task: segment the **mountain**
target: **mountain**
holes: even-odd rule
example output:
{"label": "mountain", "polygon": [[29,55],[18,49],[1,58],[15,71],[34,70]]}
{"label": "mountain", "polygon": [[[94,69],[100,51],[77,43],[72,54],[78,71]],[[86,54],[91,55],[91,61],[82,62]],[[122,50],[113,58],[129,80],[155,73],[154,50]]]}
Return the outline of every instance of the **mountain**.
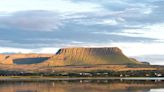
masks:
{"label": "mountain", "polygon": [[116,47],[103,47],[101,48],[64,48],[59,50],[56,54],[57,55],[55,55],[43,63],[50,65],[48,66],[57,66],[74,65],[89,65],[106,64],[112,64],[110,65],[118,64],[122,65],[131,64],[142,64],[134,59],[131,59],[124,55],[120,49]]}
{"label": "mountain", "polygon": [[130,58],[124,55],[120,49],[116,47],[111,47],[93,48],[82,48],[78,47],[80,48],[65,48],[59,49],[59,51],[55,54],[18,54],[0,54],[0,63],[3,64],[14,64],[18,65],[27,64],[38,64],[46,66],[59,66],[76,65],[103,65],[108,64],[113,65],[117,64],[118,65],[137,64],[142,64],[142,63],[137,61],[137,60]]}

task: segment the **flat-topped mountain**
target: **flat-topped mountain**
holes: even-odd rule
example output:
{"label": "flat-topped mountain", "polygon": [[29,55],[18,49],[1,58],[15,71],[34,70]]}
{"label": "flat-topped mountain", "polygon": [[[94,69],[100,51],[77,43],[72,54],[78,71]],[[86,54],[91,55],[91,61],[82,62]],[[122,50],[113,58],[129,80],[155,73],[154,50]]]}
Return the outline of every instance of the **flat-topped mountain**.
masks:
{"label": "flat-topped mountain", "polygon": [[45,62],[49,65],[52,66],[57,66],[74,65],[89,65],[106,64],[141,64],[141,63],[133,59],[131,59],[124,55],[120,49],[116,47],[104,47],[100,48],[64,48],[59,50],[56,54],[57,55],[55,55]]}
{"label": "flat-topped mountain", "polygon": [[113,65],[118,64],[122,65],[131,64],[140,64],[142,63],[137,61],[137,60],[129,58],[123,54],[121,50],[119,48],[115,47],[111,47],[93,48],[86,48],[80,47],[78,48],[65,48],[59,49],[57,53],[55,54],[10,54],[8,55],[4,54],[0,54],[0,63],[3,64],[19,64],[17,65],[26,64],[38,64],[48,66],[58,66],[75,65],[96,65],[101,64],[101,65],[105,64],[109,64]]}

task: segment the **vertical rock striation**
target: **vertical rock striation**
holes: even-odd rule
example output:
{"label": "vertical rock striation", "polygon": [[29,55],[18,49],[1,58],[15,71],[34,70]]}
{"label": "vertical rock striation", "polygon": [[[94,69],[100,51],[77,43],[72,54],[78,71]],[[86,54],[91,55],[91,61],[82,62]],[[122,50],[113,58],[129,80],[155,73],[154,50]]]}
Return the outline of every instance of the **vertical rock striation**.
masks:
{"label": "vertical rock striation", "polygon": [[105,48],[64,48],[59,50],[56,54],[56,55],[49,59],[47,62],[50,66],[56,66],[73,65],[88,65],[105,64],[141,64],[141,63],[134,60],[130,59],[124,55],[120,49],[116,47],[112,47],[108,48],[104,47]]}

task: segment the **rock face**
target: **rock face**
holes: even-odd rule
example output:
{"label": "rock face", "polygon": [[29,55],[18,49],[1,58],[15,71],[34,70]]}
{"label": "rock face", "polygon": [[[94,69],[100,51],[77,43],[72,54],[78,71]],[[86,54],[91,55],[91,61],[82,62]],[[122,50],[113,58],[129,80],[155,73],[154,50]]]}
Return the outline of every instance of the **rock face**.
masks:
{"label": "rock face", "polygon": [[52,57],[48,60],[45,62],[50,66],[57,66],[74,65],[89,65],[106,64],[141,64],[140,62],[130,59],[124,55],[120,49],[116,47],[112,47],[108,48],[104,47],[105,48],[65,48],[61,49],[57,52],[55,56]]}
{"label": "rock face", "polygon": [[[31,62],[35,63],[35,60],[39,59],[40,58],[49,58],[53,56],[53,54],[12,54],[8,55],[0,54],[0,63],[3,64],[13,64],[15,63],[13,62],[18,60],[23,64],[23,62],[27,62],[25,63],[24,64],[28,63],[27,64]],[[28,58],[28,62],[27,60]],[[34,60],[32,60],[33,58]]]}

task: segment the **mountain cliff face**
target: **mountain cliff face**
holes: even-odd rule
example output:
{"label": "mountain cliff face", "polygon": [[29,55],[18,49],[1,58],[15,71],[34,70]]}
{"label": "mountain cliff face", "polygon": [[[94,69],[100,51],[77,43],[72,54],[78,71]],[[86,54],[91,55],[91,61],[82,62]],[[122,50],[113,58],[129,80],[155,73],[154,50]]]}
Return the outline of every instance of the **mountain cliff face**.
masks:
{"label": "mountain cliff face", "polygon": [[105,64],[141,64],[140,62],[130,59],[124,55],[120,49],[116,47],[112,47],[108,48],[104,47],[106,48],[65,48],[61,49],[57,52],[55,56],[52,57],[48,60],[45,62],[50,66],[56,66],[73,65],[88,65]]}

